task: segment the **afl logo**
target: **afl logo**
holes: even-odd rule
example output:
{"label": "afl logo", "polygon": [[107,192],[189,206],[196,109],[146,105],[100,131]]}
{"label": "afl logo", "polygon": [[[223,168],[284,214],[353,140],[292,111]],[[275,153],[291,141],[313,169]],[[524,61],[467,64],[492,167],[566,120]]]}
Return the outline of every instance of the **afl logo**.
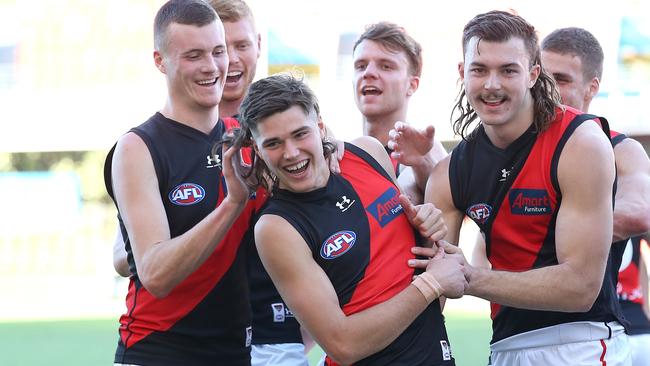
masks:
{"label": "afl logo", "polygon": [[467,209],[467,215],[478,224],[484,224],[490,216],[492,209],[489,205],[482,203],[477,204],[473,205]]}
{"label": "afl logo", "polygon": [[340,231],[330,236],[322,245],[320,252],[321,257],[328,260],[336,258],[346,253],[355,244],[356,238],[356,234],[352,231]]}
{"label": "afl logo", "polygon": [[177,205],[183,206],[192,205],[197,203],[201,201],[205,196],[205,190],[200,186],[196,184],[192,183],[183,183],[174,188],[169,194],[169,198],[171,202]]}

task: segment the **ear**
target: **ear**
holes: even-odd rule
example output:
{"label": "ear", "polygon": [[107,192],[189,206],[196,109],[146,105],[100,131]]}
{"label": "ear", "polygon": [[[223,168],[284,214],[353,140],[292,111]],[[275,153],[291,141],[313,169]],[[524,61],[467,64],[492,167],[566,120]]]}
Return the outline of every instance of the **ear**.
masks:
{"label": "ear", "polygon": [[590,101],[597,95],[599,91],[600,81],[598,77],[594,77],[590,82],[588,88],[587,96],[589,100],[587,101]]}
{"label": "ear", "polygon": [[261,36],[258,32],[257,37],[257,57],[259,60],[259,58],[261,54]]}
{"label": "ear", "polygon": [[161,53],[159,51],[155,50],[153,53],[154,62],[157,69],[164,74],[166,73],[166,69],[163,61],[163,57]]}
{"label": "ear", "polygon": [[317,125],[319,129],[320,133],[321,140],[322,139],[326,138],[329,134],[328,135],[328,130],[323,121],[321,115],[318,115],[318,118]]}
{"label": "ear", "polygon": [[409,87],[407,91],[407,96],[412,96],[417,90],[419,86],[420,78],[421,77],[413,75],[409,77]]}
{"label": "ear", "polygon": [[459,76],[462,82],[463,79],[464,81],[464,62],[462,61],[458,63],[458,70]]}
{"label": "ear", "polygon": [[541,72],[541,65],[537,64],[530,69],[530,79],[528,87],[530,89],[534,86]]}

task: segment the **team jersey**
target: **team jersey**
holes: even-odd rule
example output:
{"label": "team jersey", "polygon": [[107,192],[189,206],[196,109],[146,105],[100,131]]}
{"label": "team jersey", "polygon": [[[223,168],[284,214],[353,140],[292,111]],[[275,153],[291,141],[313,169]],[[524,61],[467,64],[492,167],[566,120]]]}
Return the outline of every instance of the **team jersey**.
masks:
{"label": "team jersey", "polygon": [[[390,177],[371,156],[354,145],[346,144],[344,156],[340,163],[341,175],[331,174],[326,186],[307,193],[295,193],[280,189],[276,190],[261,213],[281,216],[300,233],[312,251],[313,258],[329,278],[336,292],[340,306],[346,315],[351,315],[388,300],[410,285],[414,271],[407,266],[407,260],[413,257],[409,250],[416,241],[416,235],[408,221],[399,202],[399,190]],[[354,365],[454,365],[440,308],[439,301],[435,300],[392,344],[377,353],[359,361]],[[335,365],[333,361],[327,357],[325,365]]]}
{"label": "team jersey", "polygon": [[[519,272],[558,264],[555,242],[555,225],[562,198],[557,177],[557,165],[564,145],[575,129],[587,119],[596,119],[595,116],[584,114],[567,106],[565,110],[557,109],[557,119],[543,133],[537,133],[533,126],[506,148],[500,149],[494,146],[486,135],[483,125],[479,126],[471,140],[462,142],[454,149],[449,166],[450,184],[454,205],[468,216],[478,225],[486,239],[486,253],[493,269]],[[492,343],[514,335],[541,328],[564,323],[580,321],[601,321],[605,322],[622,319],[616,298],[610,255],[601,290],[590,311],[580,313],[528,310],[492,303],[493,334]],[[602,128],[609,133],[606,120],[600,119]]]}
{"label": "team jersey", "polygon": [[619,271],[619,281],[617,287],[617,293],[625,318],[630,321],[629,334],[633,335],[650,333],[650,321],[642,310],[646,300],[639,279],[639,267],[641,259],[641,245],[649,245],[646,241],[640,237],[633,237],[627,241],[621,265]]}
{"label": "team jersey", "polygon": [[[254,195],[213,253],[200,267],[181,282],[165,297],[159,299],[150,294],[140,281],[128,234],[120,216],[119,221],[132,274],[126,299],[126,312],[120,317],[119,340],[115,357],[115,363],[146,365],[250,365],[251,320],[245,261],[245,246],[240,244],[250,225],[256,202]],[[220,204],[227,193],[221,170],[221,148],[212,154],[211,149],[222,137],[227,125],[237,125],[235,120],[220,121],[208,135],[156,113],[145,123],[131,130],[143,140],[150,152],[158,181],[161,200],[164,206],[172,238],[183,234],[204,218]],[[114,147],[106,158],[105,169],[106,188],[113,199],[111,169]]]}

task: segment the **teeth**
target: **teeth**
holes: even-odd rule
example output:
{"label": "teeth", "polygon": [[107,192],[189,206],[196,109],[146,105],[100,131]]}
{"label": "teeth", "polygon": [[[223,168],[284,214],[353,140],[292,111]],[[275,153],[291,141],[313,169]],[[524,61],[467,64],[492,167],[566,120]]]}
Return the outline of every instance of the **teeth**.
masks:
{"label": "teeth", "polygon": [[285,167],[285,169],[289,171],[290,172],[294,172],[301,169],[306,166],[308,161],[306,160],[304,160],[294,165]]}
{"label": "teeth", "polygon": [[213,78],[213,79],[197,81],[198,84],[203,85],[208,85],[213,84],[215,83],[217,79],[215,78]]}
{"label": "teeth", "polygon": [[228,72],[227,76],[229,77],[238,76],[239,76],[243,73],[240,71],[235,71],[231,72]]}

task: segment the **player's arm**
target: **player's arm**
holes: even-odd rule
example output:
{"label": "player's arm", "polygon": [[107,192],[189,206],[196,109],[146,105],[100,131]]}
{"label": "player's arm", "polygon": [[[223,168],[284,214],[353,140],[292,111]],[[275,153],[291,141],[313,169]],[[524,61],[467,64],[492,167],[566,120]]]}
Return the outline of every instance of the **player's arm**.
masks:
{"label": "player's arm", "polygon": [[[412,284],[392,298],[382,303],[354,314],[346,316],[340,307],[336,293],[328,277],[312,257],[312,253],[302,236],[284,219],[275,215],[263,215],[255,226],[255,235],[258,252],[263,263],[279,292],[302,326],[306,328],[315,340],[331,358],[342,364],[350,364],[382,350],[398,337],[408,326],[429,304],[420,290]],[[427,271],[433,274],[442,287],[445,294],[457,297],[461,294],[465,284],[461,264],[453,258],[435,260]]]}
{"label": "player's arm", "polygon": [[650,245],[648,245],[650,238],[650,233],[645,233],[640,243],[639,277],[639,281],[642,295],[644,300],[643,306],[643,310],[647,318],[650,319],[650,295],[649,276],[647,268],[648,258],[649,253],[650,255]]}
{"label": "player's arm", "polygon": [[122,277],[129,277],[131,274],[128,263],[127,256],[128,255],[126,251],[124,242],[119,225],[116,231],[116,235],[113,247],[113,263],[115,271]]}
{"label": "player's arm", "polygon": [[234,149],[227,151],[223,158],[223,172],[228,189],[228,194],[221,204],[205,218],[185,233],[175,238],[170,238],[170,231],[163,204],[160,197],[157,178],[150,153],[141,138],[133,133],[127,133],[118,142],[112,162],[113,187],[117,204],[128,233],[139,277],[144,287],[155,297],[164,297],[179,283],[198,268],[215,249],[243,208],[248,196],[247,188],[241,180],[234,174],[231,163]]}
{"label": "player's arm", "polygon": [[552,311],[583,312],[591,308],[601,288],[611,242],[613,214],[611,197],[615,173],[613,152],[611,146],[602,132],[593,122],[584,122],[568,140],[559,160],[558,179],[562,195],[562,200],[557,217],[555,238],[558,264],[552,266],[520,272],[499,271],[473,267],[468,293],[501,304],[521,308]]}
{"label": "player's arm", "polygon": [[458,246],[458,242],[464,213],[458,210],[455,206],[453,202],[450,184],[449,173],[449,167],[451,155],[449,155],[435,165],[427,181],[425,195],[425,202],[429,202],[442,211],[443,219],[447,227],[447,234],[444,239],[448,242]]}
{"label": "player's arm", "polygon": [[614,223],[614,230],[613,241],[618,241],[650,231],[650,215],[646,214],[650,211],[650,160],[641,144],[630,138],[626,138],[615,146],[614,150],[617,170],[617,192],[615,198]]}
{"label": "player's arm", "polygon": [[482,233],[479,231],[476,236],[474,246],[472,251],[471,264],[472,266],[476,267],[491,268],[491,264],[487,258],[486,247],[486,243]]}

